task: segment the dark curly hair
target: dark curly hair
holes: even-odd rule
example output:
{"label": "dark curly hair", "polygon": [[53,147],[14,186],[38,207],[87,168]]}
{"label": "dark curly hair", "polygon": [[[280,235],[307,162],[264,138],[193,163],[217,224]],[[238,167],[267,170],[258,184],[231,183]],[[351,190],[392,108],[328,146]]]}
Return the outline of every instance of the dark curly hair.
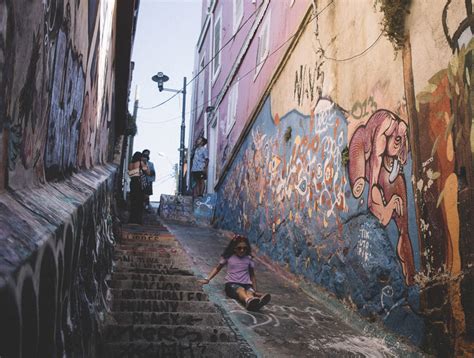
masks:
{"label": "dark curly hair", "polygon": [[235,248],[239,243],[244,242],[247,246],[247,248],[246,255],[251,256],[252,256],[250,243],[247,237],[240,235],[234,235],[232,239],[227,246],[223,252],[221,256],[227,259],[233,255],[235,251]]}
{"label": "dark curly hair", "polygon": [[138,151],[134,153],[131,160],[132,163],[135,162],[141,161],[142,157],[142,153]]}

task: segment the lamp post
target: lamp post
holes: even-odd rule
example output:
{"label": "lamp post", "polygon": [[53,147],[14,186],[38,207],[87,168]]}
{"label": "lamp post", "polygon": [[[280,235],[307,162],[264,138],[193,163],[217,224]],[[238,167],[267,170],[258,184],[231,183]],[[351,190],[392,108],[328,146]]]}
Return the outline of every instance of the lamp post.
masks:
{"label": "lamp post", "polygon": [[169,77],[162,72],[158,72],[157,74],[152,77],[152,80],[157,83],[159,91],[166,91],[183,94],[182,115],[181,129],[180,136],[180,145],[179,150],[180,154],[179,163],[178,186],[178,194],[182,195],[184,190],[183,185],[183,171],[185,151],[184,145],[185,137],[185,117],[186,95],[186,90],[187,80],[185,76],[183,79],[183,86],[181,90],[178,90],[166,88],[163,87],[164,82],[168,81]]}

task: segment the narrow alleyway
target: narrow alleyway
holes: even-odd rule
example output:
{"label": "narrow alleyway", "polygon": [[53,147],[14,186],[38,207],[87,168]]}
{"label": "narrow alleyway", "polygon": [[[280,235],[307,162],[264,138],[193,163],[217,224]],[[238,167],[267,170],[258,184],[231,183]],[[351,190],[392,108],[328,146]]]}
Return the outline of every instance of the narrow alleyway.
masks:
{"label": "narrow alleyway", "polygon": [[225,297],[223,292],[224,274],[219,275],[203,289],[197,282],[198,277],[205,277],[216,263],[229,238],[227,234],[211,228],[168,221],[159,222],[158,216],[149,215],[145,226],[124,226],[122,234],[122,239],[115,251],[115,263],[111,284],[113,317],[106,331],[108,357],[223,357],[254,356],[253,350],[259,357],[400,357],[421,356],[416,350],[391,336],[373,336],[368,328],[356,324],[352,320],[354,316],[335,313],[327,307],[327,303],[313,299],[289,280],[271,270],[258,259],[256,270],[259,290],[272,293],[272,301],[259,312],[248,312],[236,301]]}
{"label": "narrow alleyway", "polygon": [[109,285],[111,289],[111,316],[105,329],[106,342],[104,356],[109,357],[254,357],[255,355],[220,308],[211,302],[198,283],[190,268],[190,261],[174,237],[164,228],[157,225],[151,226],[124,226],[120,243],[116,246],[112,279]]}

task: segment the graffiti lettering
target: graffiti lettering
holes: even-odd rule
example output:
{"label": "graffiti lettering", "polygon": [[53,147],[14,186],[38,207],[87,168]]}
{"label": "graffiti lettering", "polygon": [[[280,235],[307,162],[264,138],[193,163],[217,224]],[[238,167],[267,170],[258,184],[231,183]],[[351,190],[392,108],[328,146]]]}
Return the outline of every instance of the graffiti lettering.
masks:
{"label": "graffiti lettering", "polygon": [[311,103],[317,100],[321,92],[322,84],[324,78],[324,74],[321,69],[324,62],[319,62],[321,63],[316,63],[314,67],[312,68],[306,65],[301,65],[299,69],[295,73],[295,77],[293,93],[294,97],[297,101],[298,105],[302,105],[306,99]]}
{"label": "graffiti lettering", "polygon": [[162,243],[163,238],[171,238],[172,236],[164,234],[152,234],[134,233],[126,232],[122,234],[122,238],[126,240],[148,241],[161,241]]}
{"label": "graffiti lettering", "polygon": [[115,310],[116,309],[121,312],[134,312],[138,311],[153,312],[177,312],[179,306],[179,302],[167,301],[141,300],[132,301],[126,300],[121,300],[119,301],[115,301],[113,305]]}
{"label": "graffiti lettering", "polygon": [[118,326],[114,327],[115,329],[109,331],[109,333],[106,338],[109,341],[122,341],[126,340],[131,341],[141,340],[152,341],[180,341],[181,343],[186,342],[203,342],[203,337],[201,332],[181,326],[176,327],[158,326],[142,326],[130,325],[124,327]]}
{"label": "graffiti lettering", "polygon": [[168,312],[163,313],[149,312],[132,312],[132,322],[134,325],[138,324],[142,325],[147,324],[176,325],[181,325],[192,326],[201,323],[204,319],[193,314],[188,314]]}
{"label": "graffiti lettering", "polygon": [[146,345],[131,343],[117,350],[118,356],[123,357],[133,356],[146,357],[152,356],[161,357],[184,357],[188,356],[193,357],[198,357],[205,356],[206,346],[201,343],[183,343],[175,342],[170,344],[162,342],[155,345]]}
{"label": "graffiti lettering", "polygon": [[162,282],[151,282],[137,281],[133,281],[131,289],[136,289],[157,290],[180,290],[182,286],[178,283]]}
{"label": "graffiti lettering", "polygon": [[377,104],[372,96],[370,96],[362,102],[358,101],[356,101],[352,107],[351,112],[352,117],[356,119],[360,119],[370,115],[376,111],[377,109]]}

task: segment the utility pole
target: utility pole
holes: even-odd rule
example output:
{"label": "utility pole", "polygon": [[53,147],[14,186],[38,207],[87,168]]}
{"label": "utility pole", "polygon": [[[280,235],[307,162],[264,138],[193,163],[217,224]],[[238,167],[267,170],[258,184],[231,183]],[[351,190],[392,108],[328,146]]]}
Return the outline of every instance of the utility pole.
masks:
{"label": "utility pole", "polygon": [[157,83],[159,91],[166,91],[183,94],[182,115],[181,131],[180,136],[180,142],[179,153],[180,151],[178,182],[178,194],[180,195],[184,194],[183,176],[183,172],[185,151],[184,145],[185,133],[185,119],[186,97],[186,92],[187,80],[185,76],[183,79],[183,88],[180,90],[172,89],[163,87],[164,83],[168,81],[169,77],[162,72],[158,72],[157,74],[152,77],[152,80]]}
{"label": "utility pole", "polygon": [[183,182],[183,175],[185,151],[184,143],[185,141],[185,118],[186,98],[186,94],[187,78],[184,76],[183,83],[182,95],[183,93],[182,116],[181,128],[180,139],[180,146],[179,150],[180,152],[179,173],[178,194],[182,195],[184,194],[185,186]]}

